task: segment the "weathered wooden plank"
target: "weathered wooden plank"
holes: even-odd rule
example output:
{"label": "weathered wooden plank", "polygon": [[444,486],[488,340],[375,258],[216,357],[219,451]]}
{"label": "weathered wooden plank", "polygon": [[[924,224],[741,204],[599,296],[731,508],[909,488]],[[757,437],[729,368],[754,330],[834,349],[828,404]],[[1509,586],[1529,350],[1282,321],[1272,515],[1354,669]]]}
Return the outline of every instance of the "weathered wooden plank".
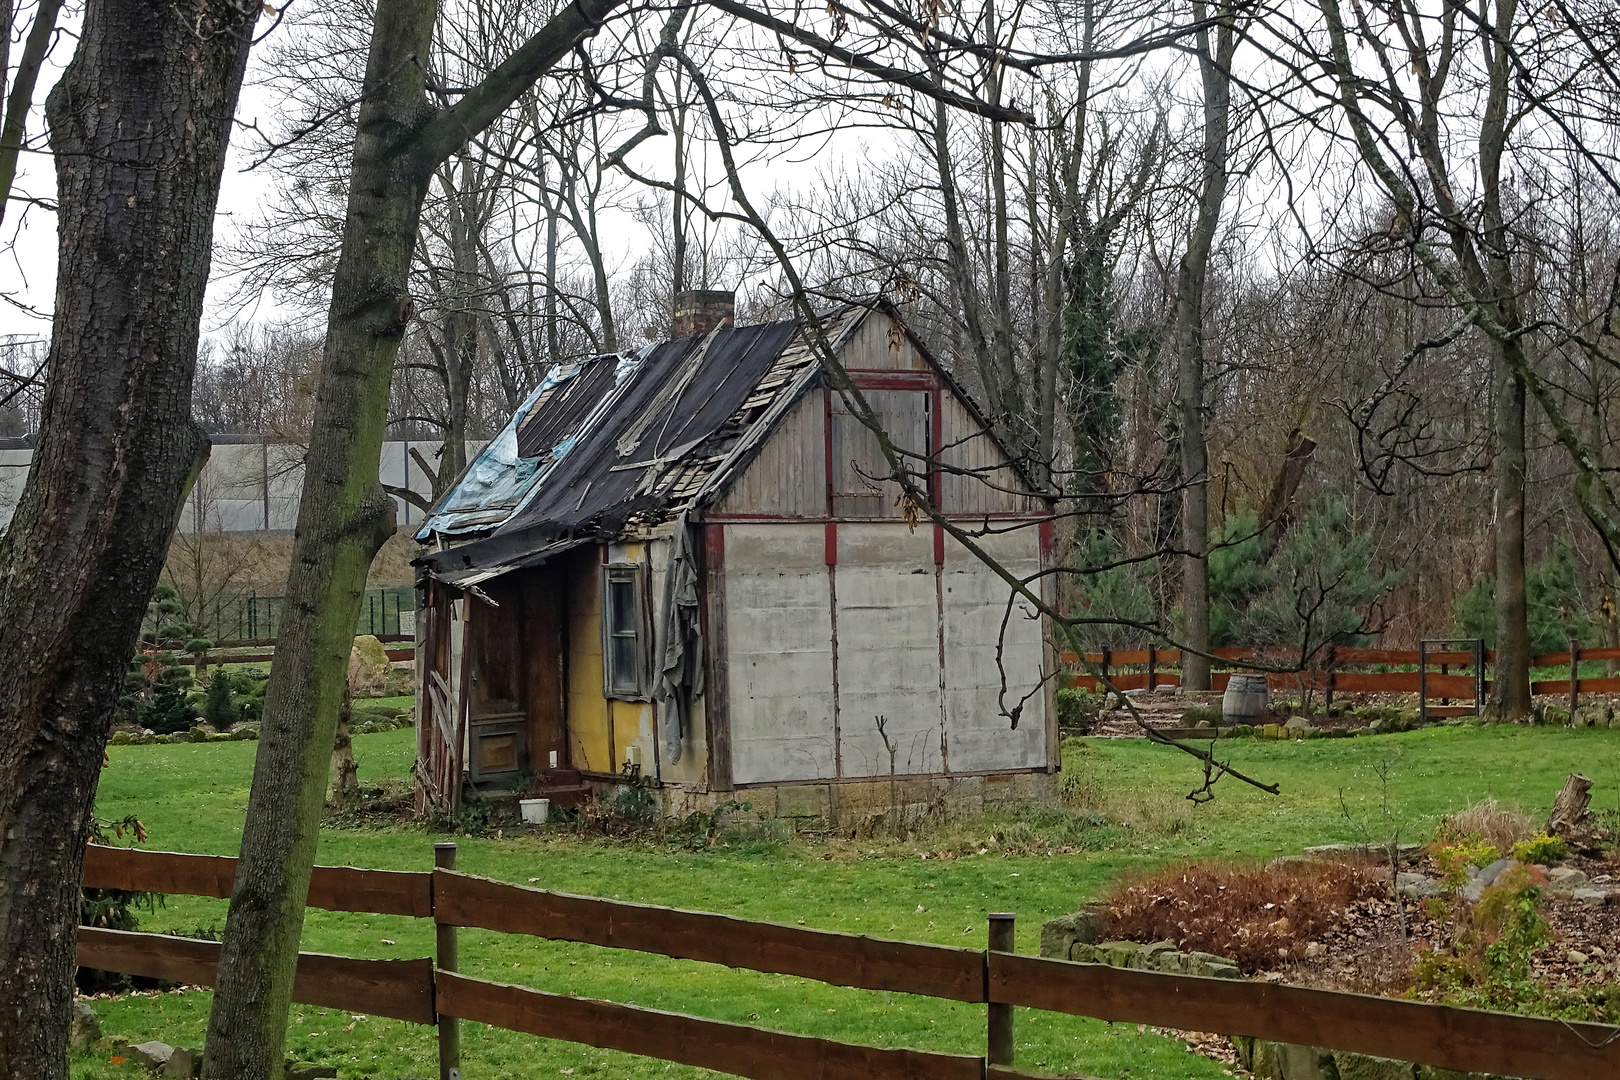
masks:
{"label": "weathered wooden plank", "polygon": [[867,1047],[626,1005],[570,997],[439,972],[437,1005],[444,1014],[508,1029],[705,1068],[759,1080],[982,1080],[984,1063],[977,1057]]}
{"label": "weathered wooden plank", "polygon": [[[1421,659],[1417,650],[1395,650],[1345,647],[1333,647],[1332,660],[1335,667],[1375,664],[1417,665]],[[1431,660],[1437,654],[1430,654]],[[1325,654],[1322,659],[1326,662]]]}
{"label": "weathered wooden plank", "polygon": [[[82,884],[87,887],[228,898],[233,890],[235,858],[90,845],[87,849]],[[307,905],[331,910],[432,917],[431,875],[424,872],[404,872],[321,866],[313,868]]]}
{"label": "weathered wooden plank", "polygon": [[[292,999],[298,1002],[426,1024],[434,1023],[432,961],[426,958],[405,960],[372,960],[300,952]],[[220,943],[164,935],[80,927],[77,950],[78,963],[83,966],[207,987],[214,986]]]}
{"label": "weathered wooden plank", "polygon": [[1109,678],[1116,689],[1123,690],[1148,688],[1147,683],[1147,675],[1143,673],[1127,673],[1111,672]]}
{"label": "weathered wooden plank", "polygon": [[236,860],[230,857],[197,855],[97,845],[89,845],[86,849],[82,883],[86,887],[225,898],[231,896]]}
{"label": "weathered wooden plank", "polygon": [[293,1000],[302,1003],[391,1018],[426,1025],[435,1024],[433,961],[429,958],[386,960],[362,959],[315,953],[300,953],[293,991]]}
{"label": "weathered wooden plank", "polygon": [[[1334,674],[1335,690],[1341,692],[1417,692],[1420,688],[1419,672],[1362,673],[1341,671]],[[1429,698],[1447,697],[1472,699],[1476,684],[1472,675],[1444,675],[1431,671],[1424,680]]]}
{"label": "weathered wooden plank", "polygon": [[431,874],[424,872],[388,871],[347,867],[318,866],[313,868],[307,902],[308,906],[330,910],[402,915],[425,918],[432,917]]}
{"label": "weathered wooden plank", "polygon": [[[1431,667],[1442,664],[1472,666],[1475,658],[1471,651],[1463,652],[1452,652],[1438,651],[1427,653],[1427,661]],[[1486,663],[1493,662],[1494,656],[1487,650]],[[1414,659],[1402,662],[1415,665],[1419,662],[1413,652]]]}
{"label": "weathered wooden plank", "polygon": [[988,955],[991,1000],[1112,1021],[1150,1024],[1186,1030],[1235,1034],[1357,1052],[1466,1072],[1480,1072],[1542,1080],[1577,1080],[1620,1075],[1620,1028],[1548,1020],[1276,984],[1167,975],[1028,956],[992,953]]}
{"label": "weathered wooden plank", "polygon": [[441,870],[434,872],[436,915],[438,922],[653,953],[747,969],[803,977],[837,985],[912,993],[967,1002],[984,1002],[984,954],[978,950],[889,940],[691,911],[544,891]]}
{"label": "weathered wooden plank", "polygon": [[147,933],[121,931],[80,926],[77,941],[77,963],[81,966],[199,986],[213,987],[220,949],[220,943]]}
{"label": "weathered wooden plank", "polygon": [[[1584,678],[1579,680],[1579,693],[1585,693],[1620,692],[1620,678],[1614,677],[1603,677],[1599,678]],[[1564,683],[1565,688],[1567,691],[1567,683]]]}
{"label": "weathered wooden plank", "polygon": [[[1569,666],[1571,657],[1568,651],[1532,656],[1531,667]],[[1588,649],[1583,647],[1579,650],[1581,661],[1620,659],[1620,648],[1605,647]]]}

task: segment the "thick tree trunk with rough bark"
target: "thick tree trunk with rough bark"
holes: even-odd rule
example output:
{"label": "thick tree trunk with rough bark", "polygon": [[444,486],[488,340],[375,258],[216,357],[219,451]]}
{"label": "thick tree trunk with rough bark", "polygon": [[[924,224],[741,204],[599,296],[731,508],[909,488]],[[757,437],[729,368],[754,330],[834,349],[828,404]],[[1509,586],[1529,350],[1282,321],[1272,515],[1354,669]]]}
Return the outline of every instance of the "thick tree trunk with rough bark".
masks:
{"label": "thick tree trunk with rough bark", "polygon": [[[1226,193],[1230,122],[1230,66],[1236,43],[1236,33],[1228,21],[1217,28],[1212,50],[1209,29],[1198,32],[1198,57],[1204,92],[1201,190],[1193,232],[1179,266],[1174,331],[1178,367],[1179,439],[1182,497],[1183,643],[1188,647],[1182,658],[1182,684],[1187,689],[1208,690],[1212,681],[1207,654],[1210,647],[1208,575],[1208,465],[1205,432],[1205,387],[1203,341],[1204,294],[1208,265]],[[1206,17],[1204,5],[1197,5],[1198,18]]]}
{"label": "thick tree trunk with rough bark", "polygon": [[187,486],[207,454],[208,440],[190,418],[191,389],[221,171],[257,9],[223,1],[148,2],[97,0],[86,7],[76,54],[46,103],[58,181],[59,265],[41,435],[18,510],[0,544],[0,857],[0,1077],[64,1077],[83,849],[112,714]]}
{"label": "thick tree trunk with rough bark", "polygon": [[345,227],[335,277],[291,567],[256,759],[255,771],[205,1048],[204,1076],[213,1080],[280,1080],[291,990],[335,733],[358,614],[370,561],[394,528],[393,504],[376,481],[394,361],[414,307],[407,289],[423,202],[435,170],[488,125],[543,73],[593,31],[620,0],[574,0],[450,109],[434,109],[423,86],[437,11],[433,0],[381,0],[376,9],[352,163]]}
{"label": "thick tree trunk with rough bark", "polygon": [[378,5],[353,158],[345,232],[335,277],[291,567],[265,705],[247,816],[206,1042],[204,1077],[270,1080],[282,1067],[287,1012],[335,735],[359,608],[371,559],[395,527],[393,505],[376,481],[394,359],[413,308],[407,285],[423,201],[431,176],[415,151],[415,138],[434,113],[423,92],[424,66],[413,60],[428,55],[436,11],[432,0]]}

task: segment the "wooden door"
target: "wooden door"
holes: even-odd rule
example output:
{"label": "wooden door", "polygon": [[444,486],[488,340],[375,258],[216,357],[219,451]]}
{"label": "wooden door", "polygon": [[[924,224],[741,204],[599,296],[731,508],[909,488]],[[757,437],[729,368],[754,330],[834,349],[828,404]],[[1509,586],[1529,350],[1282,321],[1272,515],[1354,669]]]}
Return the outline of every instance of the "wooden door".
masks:
{"label": "wooden door", "polygon": [[469,772],[474,783],[515,781],[527,763],[523,696],[522,627],[521,592],[500,582],[490,582],[483,589],[491,602],[472,595],[464,601],[467,614],[466,645],[468,656],[466,695],[469,727]]}
{"label": "wooden door", "polygon": [[564,698],[565,678],[565,660],[562,591],[557,570],[542,569],[526,576],[523,591],[524,624],[523,645],[527,684],[526,707],[529,770],[537,775],[570,767],[566,734]]}

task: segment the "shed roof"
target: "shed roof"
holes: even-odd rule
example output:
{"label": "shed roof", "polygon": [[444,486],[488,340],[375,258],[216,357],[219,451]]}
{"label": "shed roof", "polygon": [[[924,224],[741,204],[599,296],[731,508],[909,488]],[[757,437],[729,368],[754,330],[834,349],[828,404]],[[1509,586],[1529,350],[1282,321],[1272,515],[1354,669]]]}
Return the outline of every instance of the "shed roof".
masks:
{"label": "shed roof", "polygon": [[[416,539],[487,534],[481,539],[426,556],[419,561],[443,579],[466,584],[538,562],[587,540],[616,538],[632,527],[658,525],[716,497],[821,370],[796,321],[780,321],[740,327],[725,325],[704,336],[653,344],[630,356],[601,356],[553,370],[517,411],[510,423],[471,464],[461,481],[437,503]],[[826,321],[827,336],[835,348],[841,347],[869,311],[849,306]]]}

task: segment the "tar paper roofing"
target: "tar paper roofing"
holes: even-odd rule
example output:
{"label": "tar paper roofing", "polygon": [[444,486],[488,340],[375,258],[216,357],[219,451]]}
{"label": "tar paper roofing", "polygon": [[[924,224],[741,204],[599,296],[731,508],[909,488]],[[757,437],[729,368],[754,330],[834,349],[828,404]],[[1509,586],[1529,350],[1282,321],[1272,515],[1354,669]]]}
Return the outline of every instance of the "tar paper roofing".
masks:
{"label": "tar paper roofing", "polygon": [[[725,325],[705,335],[650,345],[632,355],[605,355],[557,368],[531,393],[502,432],[478,455],[457,485],[440,500],[416,536],[418,541],[483,536],[417,560],[439,578],[464,586],[530,564],[582,543],[618,537],[629,527],[658,525],[719,496],[822,368],[796,322],[782,321],[740,327]],[[868,314],[868,309],[849,306],[826,321],[826,337],[837,350]]]}

